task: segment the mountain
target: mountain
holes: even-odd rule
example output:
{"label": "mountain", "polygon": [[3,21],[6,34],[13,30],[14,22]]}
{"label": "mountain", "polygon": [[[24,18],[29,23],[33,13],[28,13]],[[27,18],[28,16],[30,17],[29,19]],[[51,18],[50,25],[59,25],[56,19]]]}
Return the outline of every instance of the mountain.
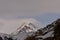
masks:
{"label": "mountain", "polygon": [[[3,39],[6,38],[8,39],[11,38],[15,40],[17,39],[18,40],[24,40],[25,36],[26,38],[27,36],[32,34],[38,30],[38,29],[43,27],[42,24],[37,21],[37,20],[30,18],[31,19],[26,19],[20,20],[20,25],[15,29],[16,30],[11,33],[12,34],[1,33],[2,35],[1,36]],[[21,39],[21,37],[22,37],[22,38]]]}
{"label": "mountain", "polygon": [[[25,40],[60,40],[60,18],[58,19],[50,24],[49,24],[45,27],[41,29],[38,29],[36,33],[34,34],[36,35],[31,34],[33,35],[27,37]],[[42,34],[39,33],[43,32],[42,33]]]}
{"label": "mountain", "polygon": [[37,21],[37,20],[31,18],[29,19],[25,19],[21,21],[21,25],[13,32],[11,33],[13,34],[17,33],[16,34],[19,32],[31,32],[38,31],[36,30],[43,27],[42,24]]}
{"label": "mountain", "polygon": [[[59,20],[57,19],[56,21],[52,22],[52,23],[47,25],[46,27],[38,29],[37,31],[30,36],[29,36],[24,40],[29,40],[27,39],[31,40],[51,40],[49,39],[53,40],[54,34],[54,27],[57,25],[55,23]],[[36,35],[33,35],[34,34]],[[31,38],[32,38],[33,39],[31,39]]]}
{"label": "mountain", "polygon": [[[15,37],[13,37],[14,39],[17,38],[18,40],[22,40],[27,36],[33,34],[35,32],[40,28],[42,28],[41,22],[40,24],[37,20],[33,19],[28,19],[20,21],[22,22],[22,25],[18,28],[16,28],[18,29],[11,33],[11,35]],[[22,38],[21,39],[21,37],[22,37]]]}
{"label": "mountain", "polygon": [[28,24],[28,22],[32,22],[33,24],[37,26],[37,25],[41,27],[42,27],[42,24],[35,19],[31,18],[25,18],[23,19],[0,19],[0,33],[5,33],[10,34],[16,30],[18,29],[16,28],[18,28],[25,23]]}
{"label": "mountain", "polygon": [[[13,40],[53,40],[57,38],[57,39],[60,39],[58,35],[60,35],[60,29],[59,28],[60,27],[60,19],[57,19],[56,21],[53,22],[52,23],[47,25],[46,27],[43,27],[42,25],[41,26],[39,22],[34,19],[26,19],[26,20],[22,20],[21,22],[22,22],[22,25],[19,26],[17,29],[13,32],[11,34],[0,33],[0,37],[2,37],[5,40],[6,39],[7,40],[7,39],[13,39]],[[58,35],[55,34],[58,34]],[[56,36],[57,36],[57,37]],[[55,37],[56,37],[56,38]]]}
{"label": "mountain", "polygon": [[[14,38],[13,36],[14,40],[16,38],[19,40],[24,40],[26,37],[31,36],[36,36],[36,38],[40,38],[44,39],[49,37],[53,37],[55,35],[53,34],[54,30],[53,31],[54,27],[53,24],[55,23],[51,24],[50,24],[45,27],[41,27],[35,24],[37,24],[40,22],[37,23],[37,22],[30,19],[30,21],[24,21],[23,25],[19,28],[18,29],[17,31],[13,32],[14,34],[15,32],[15,36],[13,33]],[[21,27],[22,27],[22,28],[21,29]],[[30,28],[29,29],[29,27],[30,27]],[[37,28],[36,29],[36,27],[37,27]],[[22,38],[21,39],[21,37],[22,37]]]}

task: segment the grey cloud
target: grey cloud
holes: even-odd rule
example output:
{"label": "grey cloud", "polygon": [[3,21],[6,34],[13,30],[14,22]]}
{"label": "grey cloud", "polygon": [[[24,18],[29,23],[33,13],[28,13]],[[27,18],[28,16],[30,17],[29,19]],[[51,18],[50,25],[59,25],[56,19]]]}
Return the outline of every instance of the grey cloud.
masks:
{"label": "grey cloud", "polygon": [[60,0],[0,0],[0,17],[10,17],[23,16],[21,17],[26,16],[34,16],[44,14],[46,12],[60,12]]}

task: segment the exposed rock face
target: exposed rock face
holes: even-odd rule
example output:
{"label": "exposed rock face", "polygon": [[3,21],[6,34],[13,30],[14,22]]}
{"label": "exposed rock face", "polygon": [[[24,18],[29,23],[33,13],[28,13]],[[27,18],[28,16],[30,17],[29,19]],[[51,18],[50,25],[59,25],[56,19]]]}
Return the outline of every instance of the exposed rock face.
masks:
{"label": "exposed rock face", "polygon": [[0,39],[1,40],[3,40],[1,36]]}
{"label": "exposed rock face", "polygon": [[[47,25],[46,27],[39,29],[34,33],[35,35],[32,34],[32,35],[27,37],[25,40],[31,40],[32,39],[33,40],[35,39],[35,40],[45,40],[49,38],[50,39],[50,38],[53,40],[52,38],[54,37],[52,35],[55,35],[53,33],[54,32],[54,26],[52,25],[51,24]],[[32,37],[32,38],[31,37]],[[31,39],[30,39],[31,38]]]}
{"label": "exposed rock face", "polygon": [[55,30],[54,35],[55,40],[60,40],[60,19],[59,19],[54,23],[56,24],[54,28],[54,32]]}

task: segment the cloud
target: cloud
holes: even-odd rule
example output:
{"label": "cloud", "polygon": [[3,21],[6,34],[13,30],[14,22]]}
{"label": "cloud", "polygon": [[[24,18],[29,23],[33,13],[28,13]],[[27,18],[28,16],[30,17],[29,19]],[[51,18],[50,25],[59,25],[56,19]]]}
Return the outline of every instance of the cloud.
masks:
{"label": "cloud", "polygon": [[38,1],[34,0],[9,0],[11,1],[7,0],[0,0],[0,18],[10,18],[19,16],[23,17],[26,16],[35,16],[39,15],[44,14],[47,12],[58,13],[60,13],[60,0],[36,0]]}
{"label": "cloud", "polygon": [[[14,31],[15,30],[17,30],[15,29],[19,27],[19,25],[21,25],[20,19],[13,20],[9,20],[5,19],[7,20],[3,19],[0,19],[0,33],[8,33],[8,34]],[[1,24],[2,24],[2,25],[1,26]]]}

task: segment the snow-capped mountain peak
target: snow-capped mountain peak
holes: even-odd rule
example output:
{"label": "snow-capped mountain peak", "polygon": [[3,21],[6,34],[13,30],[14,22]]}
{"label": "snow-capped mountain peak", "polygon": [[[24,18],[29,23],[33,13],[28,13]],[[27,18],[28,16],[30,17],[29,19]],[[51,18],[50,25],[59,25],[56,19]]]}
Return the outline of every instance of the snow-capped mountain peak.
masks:
{"label": "snow-capped mountain peak", "polygon": [[[43,25],[36,20],[34,19],[26,19],[21,21],[22,24],[13,32],[12,33],[12,34],[16,34],[15,35],[21,32],[34,32],[38,30],[36,29],[38,29]],[[40,24],[41,24],[41,25],[40,26]]]}

